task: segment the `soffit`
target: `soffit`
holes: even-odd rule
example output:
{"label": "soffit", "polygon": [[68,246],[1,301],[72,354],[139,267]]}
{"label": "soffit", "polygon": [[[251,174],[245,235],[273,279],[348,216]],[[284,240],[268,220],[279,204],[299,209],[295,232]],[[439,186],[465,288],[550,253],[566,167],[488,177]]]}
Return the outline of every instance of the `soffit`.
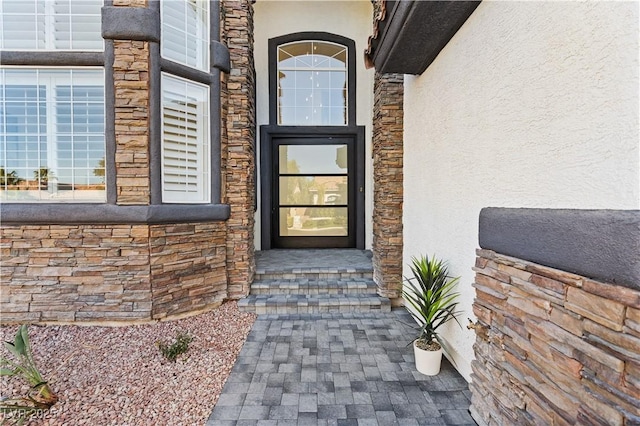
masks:
{"label": "soffit", "polygon": [[365,63],[369,68],[373,67],[381,73],[421,74],[433,61],[439,53],[477,7],[481,1],[384,1],[377,16],[375,17],[373,34],[369,39],[368,47],[365,53]]}

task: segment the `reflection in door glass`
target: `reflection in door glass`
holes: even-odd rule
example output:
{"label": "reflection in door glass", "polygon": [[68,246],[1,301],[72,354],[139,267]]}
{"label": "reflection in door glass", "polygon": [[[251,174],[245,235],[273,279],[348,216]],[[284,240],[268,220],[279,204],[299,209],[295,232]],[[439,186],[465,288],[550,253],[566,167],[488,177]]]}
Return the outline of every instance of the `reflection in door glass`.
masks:
{"label": "reflection in door glass", "polygon": [[280,205],[347,205],[347,176],[280,176]]}
{"label": "reflection in door glass", "polygon": [[280,236],[284,237],[289,236],[305,236],[309,237],[332,236],[348,236],[347,213],[347,207],[300,207],[284,208],[280,207]]}
{"label": "reflection in door glass", "polygon": [[320,174],[347,174],[347,145],[336,145],[283,145],[279,146],[279,170],[280,174],[301,174],[305,175]]}

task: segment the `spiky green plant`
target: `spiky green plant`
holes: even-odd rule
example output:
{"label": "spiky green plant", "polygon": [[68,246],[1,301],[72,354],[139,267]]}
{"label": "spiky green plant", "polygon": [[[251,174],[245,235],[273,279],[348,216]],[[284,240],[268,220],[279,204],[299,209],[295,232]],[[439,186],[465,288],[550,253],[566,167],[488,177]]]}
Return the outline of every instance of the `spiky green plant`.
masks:
{"label": "spiky green plant", "polygon": [[15,424],[21,424],[33,414],[47,410],[57,402],[57,396],[43,378],[36,365],[32,354],[27,325],[20,325],[13,342],[4,342],[4,346],[11,354],[12,358],[0,357],[0,376],[16,376],[21,378],[29,384],[30,388],[26,396],[0,400],[0,412],[15,420]]}
{"label": "spiky green plant", "polygon": [[413,277],[405,277],[405,285],[403,291],[404,297],[408,304],[407,310],[418,323],[419,329],[417,340],[422,347],[429,346],[433,341],[445,348],[445,343],[438,333],[438,329],[451,320],[455,320],[460,325],[457,316],[461,311],[455,311],[458,304],[459,293],[454,291],[460,277],[453,278],[449,277],[447,264],[433,255],[431,259],[427,256],[413,257],[410,266]]}
{"label": "spiky green plant", "polygon": [[157,342],[158,348],[165,358],[172,362],[175,362],[178,356],[188,351],[189,345],[193,339],[192,337],[185,333],[179,333],[173,343],[169,344],[163,341]]}

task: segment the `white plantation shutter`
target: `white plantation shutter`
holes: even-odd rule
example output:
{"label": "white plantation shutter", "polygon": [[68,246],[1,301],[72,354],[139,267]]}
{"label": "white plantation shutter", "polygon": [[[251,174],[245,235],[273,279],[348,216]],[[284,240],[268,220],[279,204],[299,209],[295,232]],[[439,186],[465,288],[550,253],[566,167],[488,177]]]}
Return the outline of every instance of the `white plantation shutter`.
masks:
{"label": "white plantation shutter", "polygon": [[164,0],[161,4],[161,20],[162,24],[161,47],[162,56],[173,61],[205,71],[209,71],[209,0]]}
{"label": "white plantation shutter", "polygon": [[101,8],[103,4],[103,0],[1,0],[0,5],[0,12],[2,27],[0,39],[0,48],[6,50],[103,50],[103,40],[101,36]]}
{"label": "white plantation shutter", "polygon": [[174,203],[210,203],[209,181],[210,177],[209,122],[209,87],[163,73],[162,80],[163,105],[162,110],[163,115],[162,136],[162,180],[163,202]]}
{"label": "white plantation shutter", "polygon": [[62,50],[102,50],[103,43],[101,35],[101,14],[102,0],[55,0],[53,3],[54,8],[55,26],[54,48]]}
{"label": "white plantation shutter", "polygon": [[[0,13],[2,25],[2,33],[0,39],[0,47],[4,50],[13,50],[22,49],[26,50],[41,49],[45,47],[42,35],[46,32],[44,17],[44,2],[39,2],[19,0],[4,0],[0,2]],[[40,38],[37,34],[41,34]]]}

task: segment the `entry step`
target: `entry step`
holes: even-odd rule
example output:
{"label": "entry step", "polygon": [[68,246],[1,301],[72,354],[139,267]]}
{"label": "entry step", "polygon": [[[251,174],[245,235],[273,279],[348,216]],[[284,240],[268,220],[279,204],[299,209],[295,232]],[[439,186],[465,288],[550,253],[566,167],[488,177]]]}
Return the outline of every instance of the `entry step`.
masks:
{"label": "entry step", "polygon": [[259,294],[253,294],[237,302],[241,311],[259,314],[286,314],[309,313],[332,313],[365,312],[373,311],[380,312],[391,312],[391,304],[389,299],[372,294],[321,294],[317,295],[301,294],[281,294],[277,295]]}
{"label": "entry step", "polygon": [[296,278],[298,279],[262,279],[253,283],[251,287],[251,294],[260,295],[281,295],[292,294],[309,295],[332,294],[376,294],[376,284],[372,279],[364,278],[343,278],[338,280],[322,279]]}
{"label": "entry step", "polygon": [[351,268],[297,268],[288,270],[265,270],[256,269],[255,281],[276,280],[297,280],[301,279],[322,281],[335,280],[366,279],[373,279],[373,272],[372,268],[367,269]]}

